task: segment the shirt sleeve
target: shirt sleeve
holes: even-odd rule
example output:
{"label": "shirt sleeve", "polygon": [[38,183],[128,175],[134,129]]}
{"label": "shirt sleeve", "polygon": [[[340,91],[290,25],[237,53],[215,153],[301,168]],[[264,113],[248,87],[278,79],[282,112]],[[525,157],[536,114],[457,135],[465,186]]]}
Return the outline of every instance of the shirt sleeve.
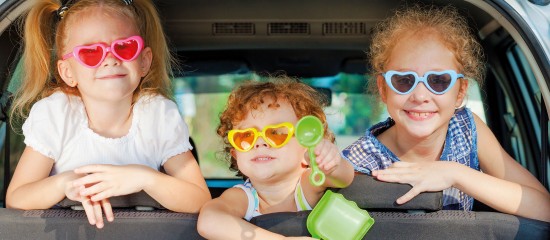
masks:
{"label": "shirt sleeve", "polygon": [[184,121],[180,114],[176,104],[172,101],[163,97],[156,97],[156,102],[158,106],[155,106],[157,113],[156,113],[158,128],[159,145],[161,164],[162,166],[169,159],[174,156],[193,149],[189,140],[189,132],[187,124]]}
{"label": "shirt sleeve", "polygon": [[32,107],[28,117],[25,121],[22,127],[23,133],[25,137],[25,144],[43,155],[53,159],[54,161],[58,160],[61,154],[63,145],[70,130],[70,106],[67,95],[62,94],[54,94],[35,103]]}
{"label": "shirt sleeve", "polygon": [[341,156],[353,165],[355,171],[363,173],[370,175],[372,170],[378,170],[379,167],[374,157],[368,150],[368,145],[365,137],[362,137],[341,151]]}

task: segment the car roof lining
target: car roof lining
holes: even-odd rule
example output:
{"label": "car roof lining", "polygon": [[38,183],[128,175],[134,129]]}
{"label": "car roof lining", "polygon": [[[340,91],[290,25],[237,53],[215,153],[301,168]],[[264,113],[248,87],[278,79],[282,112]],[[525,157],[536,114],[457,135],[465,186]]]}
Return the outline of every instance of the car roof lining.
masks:
{"label": "car roof lining", "polygon": [[[283,73],[296,77],[310,77],[333,76],[341,72],[363,74],[368,71],[365,52],[369,45],[371,29],[375,24],[389,15],[396,6],[412,5],[414,1],[394,0],[373,0],[369,1],[357,0],[334,1],[330,0],[311,0],[295,1],[291,0],[269,1],[249,1],[245,0],[229,1],[197,1],[155,0],[169,40],[169,47],[177,52],[182,66],[183,73],[191,76],[248,71],[264,74]],[[462,11],[476,17],[471,19],[474,26],[484,26],[493,19],[485,14],[473,14],[482,10],[467,2],[457,2],[456,6]],[[249,23],[254,25],[253,34],[215,34],[216,23],[237,33],[241,23]],[[18,8],[9,18],[2,19],[2,23],[13,20],[30,5],[29,0],[18,4],[10,4],[9,8]],[[270,34],[270,23],[279,25],[280,34]],[[444,5],[449,3],[444,0],[427,0],[424,2]],[[12,44],[2,44],[2,49],[11,50],[19,48]],[[327,26],[333,27],[333,34],[328,34],[323,30]],[[307,34],[300,32],[300,26],[305,26]],[[0,69],[7,69],[11,67],[0,63]],[[0,78],[6,88],[6,75]],[[298,31],[292,30],[297,23]]]}
{"label": "car roof lining", "polygon": [[[187,7],[181,7],[182,3],[176,0],[164,0],[157,3],[165,29],[173,46],[179,51],[194,50],[239,49],[334,49],[366,49],[369,45],[371,30],[376,23],[389,16],[397,6],[412,5],[414,1],[392,0],[372,0],[368,1],[358,0],[337,1],[327,0],[310,0],[294,1],[290,0],[272,1],[195,1],[187,2]],[[478,12],[483,11],[467,2],[460,2],[455,5],[463,12],[470,15],[469,20],[474,20],[476,28],[482,27],[493,19],[485,14],[472,14]],[[250,23],[252,31],[241,32],[237,30],[226,32],[222,34],[216,32],[218,24],[229,24],[228,28],[240,26],[231,23]],[[292,29],[292,25],[282,26],[289,28],[289,32],[282,33],[276,31],[270,26],[274,23],[301,23],[302,29]],[[430,0],[424,2],[447,6],[448,1],[440,0]],[[338,28],[338,30],[323,30],[327,26]],[[362,23],[358,31],[352,23]]]}
{"label": "car roof lining", "polygon": [[[271,1],[189,1],[185,7],[181,7],[182,2],[175,0],[155,1],[158,6],[169,41],[170,47],[176,51],[183,65],[183,73],[191,76],[248,71],[273,74],[282,72],[295,77],[312,77],[333,76],[341,72],[347,73],[364,74],[368,72],[365,52],[370,44],[371,32],[376,23],[389,16],[397,6],[413,5],[415,1],[393,0],[373,0],[369,1],[357,0],[336,1],[328,0],[305,0],[301,1],[283,0],[275,2]],[[478,13],[483,11],[468,2],[458,2],[455,6],[468,16],[471,25],[477,29],[486,25],[493,20],[489,15]],[[450,4],[444,0],[427,0],[423,2],[444,5]]]}
{"label": "car roof lining", "polygon": [[311,77],[334,76],[341,72],[355,74],[365,74],[367,71],[367,65],[364,52],[359,50],[307,50],[303,49],[299,51],[286,49],[258,49],[254,50],[236,50],[214,51],[192,51],[178,52],[178,58],[182,62],[181,70],[184,72],[179,75],[192,76],[218,74],[254,72],[263,75],[270,75],[283,72],[287,75],[295,77],[307,78]]}

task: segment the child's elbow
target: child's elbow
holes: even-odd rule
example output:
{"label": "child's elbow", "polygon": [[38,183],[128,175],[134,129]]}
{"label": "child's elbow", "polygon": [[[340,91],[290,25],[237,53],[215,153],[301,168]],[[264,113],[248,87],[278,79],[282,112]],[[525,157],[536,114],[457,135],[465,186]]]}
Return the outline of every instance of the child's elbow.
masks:
{"label": "child's elbow", "polygon": [[330,187],[342,188],[345,188],[349,186],[353,182],[355,174],[353,167],[349,163],[345,162],[347,163],[343,165],[341,170],[338,174],[333,181],[333,186]]}
{"label": "child's elbow", "polygon": [[17,203],[21,201],[16,201],[13,199],[13,195],[8,189],[5,200],[6,208],[15,209],[28,210],[30,209],[25,209],[24,206],[19,206],[21,205]]}
{"label": "child's elbow", "polygon": [[203,208],[205,204],[212,200],[212,199],[211,195],[209,191],[204,191],[199,197],[198,195],[196,200],[197,206],[196,211],[193,212],[199,213],[199,211]]}
{"label": "child's elbow", "polygon": [[196,214],[200,211],[203,206],[212,199],[210,193],[208,192],[203,192],[199,193],[196,193],[192,198],[188,198],[183,201],[177,201],[171,205],[162,205],[166,208],[172,211]]}
{"label": "child's elbow", "polygon": [[208,238],[208,231],[210,228],[211,230],[213,226],[208,222],[210,221],[205,220],[206,218],[200,215],[199,216],[197,223],[197,230],[200,235],[205,238]]}
{"label": "child's elbow", "polygon": [[199,234],[203,237],[208,238],[210,233],[215,229],[221,225],[217,225],[216,220],[216,214],[212,207],[209,202],[204,205],[200,211],[197,222],[197,230]]}
{"label": "child's elbow", "polygon": [[37,208],[33,208],[21,201],[16,201],[14,200],[10,197],[6,197],[6,208],[22,210],[32,210]]}
{"label": "child's elbow", "polygon": [[342,189],[343,188],[349,187],[352,183],[354,178],[354,175],[349,176],[351,177],[346,178],[345,183],[344,181]]}
{"label": "child's elbow", "polygon": [[14,204],[13,203],[13,202],[7,199],[6,200],[6,208],[15,209],[22,209],[20,208]]}

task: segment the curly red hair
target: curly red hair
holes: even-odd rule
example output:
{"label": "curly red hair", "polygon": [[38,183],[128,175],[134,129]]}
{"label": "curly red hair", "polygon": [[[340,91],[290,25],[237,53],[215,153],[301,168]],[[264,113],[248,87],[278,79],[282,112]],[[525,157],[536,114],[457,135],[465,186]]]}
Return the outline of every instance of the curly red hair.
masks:
{"label": "curly red hair", "polygon": [[[373,39],[368,54],[371,67],[370,76],[375,76],[384,72],[385,65],[388,63],[392,50],[399,41],[405,41],[409,37],[431,34],[435,36],[447,46],[449,50],[453,52],[456,59],[460,66],[460,71],[467,78],[477,81],[480,86],[482,86],[484,77],[484,64],[482,47],[471,30],[468,26],[467,19],[459,13],[457,9],[451,6],[440,7],[415,5],[396,11],[392,17],[388,18],[377,25],[373,30]],[[369,91],[378,95],[378,89],[376,85],[376,81],[370,81],[368,87]]]}

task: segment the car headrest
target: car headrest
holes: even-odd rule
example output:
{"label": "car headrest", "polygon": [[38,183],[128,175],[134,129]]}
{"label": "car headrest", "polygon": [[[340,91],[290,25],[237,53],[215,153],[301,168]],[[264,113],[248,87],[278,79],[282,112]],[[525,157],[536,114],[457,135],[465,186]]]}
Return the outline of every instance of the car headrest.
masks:
{"label": "car headrest", "polygon": [[[109,199],[111,204],[113,208],[135,208],[141,210],[166,209],[146,193],[143,191],[123,196],[112,197]],[[81,202],[75,201],[66,198],[57,204],[58,207],[80,209],[78,208],[82,206]]]}
{"label": "car headrest", "polygon": [[346,199],[356,202],[360,208],[371,210],[373,209],[388,210],[413,210],[436,211],[442,209],[442,191],[436,192],[425,192],[420,194],[405,204],[400,205],[394,202],[412,188],[409,184],[390,183],[378,181],[371,176],[362,174],[360,175],[356,175],[351,185],[346,188],[340,189],[334,189],[335,192],[339,192],[346,197]]}

